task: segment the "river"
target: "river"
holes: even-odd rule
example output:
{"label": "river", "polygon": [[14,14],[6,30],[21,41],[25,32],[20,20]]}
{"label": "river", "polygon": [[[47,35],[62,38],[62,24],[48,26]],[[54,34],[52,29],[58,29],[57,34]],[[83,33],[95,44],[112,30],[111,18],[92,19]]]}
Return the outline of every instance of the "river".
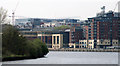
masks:
{"label": "river", "polygon": [[46,56],[42,58],[32,59],[19,60],[15,61],[11,61],[3,62],[3,64],[118,64],[118,53],[116,52],[70,52],[56,51],[50,51]]}

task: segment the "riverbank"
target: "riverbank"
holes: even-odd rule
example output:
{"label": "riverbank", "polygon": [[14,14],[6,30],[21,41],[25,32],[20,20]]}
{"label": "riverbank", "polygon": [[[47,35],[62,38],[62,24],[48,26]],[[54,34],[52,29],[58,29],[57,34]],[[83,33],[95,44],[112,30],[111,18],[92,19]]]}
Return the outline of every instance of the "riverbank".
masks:
{"label": "riverbank", "polygon": [[81,52],[120,52],[120,49],[85,49],[73,48],[62,48],[60,49],[49,49],[49,51],[68,51]]}
{"label": "riverbank", "polygon": [[46,57],[34,59],[21,60],[17,61],[8,61],[2,63],[4,64],[118,64],[118,52],[73,52],[65,51],[67,52],[61,51],[51,51],[46,55],[44,56]]}
{"label": "riverbank", "polygon": [[[49,51],[58,51],[71,52],[120,52],[120,49],[82,49],[68,48],[62,48],[60,49],[49,49]],[[41,58],[45,56],[34,57],[22,56],[8,56],[10,57],[6,57],[2,58],[2,61],[13,61],[18,60],[31,59]]]}
{"label": "riverbank", "polygon": [[6,57],[2,58],[3,63],[5,61],[14,61],[19,60],[32,59],[41,58],[45,56],[34,57],[24,56],[16,56],[12,57]]}

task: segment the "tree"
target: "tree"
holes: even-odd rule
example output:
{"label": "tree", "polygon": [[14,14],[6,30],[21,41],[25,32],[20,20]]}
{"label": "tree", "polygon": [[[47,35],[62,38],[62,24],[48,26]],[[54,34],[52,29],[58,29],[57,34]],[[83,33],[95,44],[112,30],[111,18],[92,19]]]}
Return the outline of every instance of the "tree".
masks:
{"label": "tree", "polygon": [[47,54],[49,52],[47,47],[45,43],[44,43],[39,39],[35,39],[34,41],[33,39],[33,44],[37,45],[38,52],[37,50],[38,54],[39,52],[38,56],[42,56]]}
{"label": "tree", "polygon": [[61,25],[63,26],[55,27],[55,29],[62,30],[66,29],[70,29],[70,27],[65,25]]}
{"label": "tree", "polygon": [[42,57],[48,53],[48,49],[45,43],[44,43],[39,39],[35,39],[31,41],[32,40],[28,40],[19,33],[18,28],[17,30],[14,26],[10,25],[4,24],[3,24],[2,28],[3,26],[2,35],[2,56],[5,57],[9,57],[13,56],[11,57],[15,56],[14,57],[18,56],[22,56],[23,57],[24,56],[34,58]]}
{"label": "tree", "polygon": [[21,35],[15,27],[10,25],[4,24],[3,27],[2,42],[3,40],[2,45],[2,53],[4,57],[10,56],[14,56],[12,55],[17,56],[15,55],[19,56],[17,55],[31,57],[31,58],[34,57],[32,58],[42,57],[48,53],[49,52],[47,47],[45,43],[44,43],[39,39],[35,39],[31,41],[32,40],[27,40],[26,38]]}
{"label": "tree", "polygon": [[45,55],[49,52],[47,47],[46,44],[41,41],[41,46],[43,54],[44,55]]}
{"label": "tree", "polygon": [[3,55],[6,55],[6,52],[8,56],[10,52],[10,54],[20,55],[24,55],[25,53],[26,46],[27,42],[26,44],[26,39],[22,36],[20,34],[17,29],[10,25],[3,25],[3,29],[2,32],[3,30],[2,34],[3,32],[2,37],[2,45],[3,51]]}
{"label": "tree", "polygon": [[7,10],[6,10],[1,7],[0,10],[0,24],[3,23],[7,22]]}

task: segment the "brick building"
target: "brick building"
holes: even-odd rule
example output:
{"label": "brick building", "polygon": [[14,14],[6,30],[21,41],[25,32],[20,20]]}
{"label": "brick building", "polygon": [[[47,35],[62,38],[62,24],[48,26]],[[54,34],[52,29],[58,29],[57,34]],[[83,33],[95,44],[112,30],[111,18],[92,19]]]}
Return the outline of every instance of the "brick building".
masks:
{"label": "brick building", "polygon": [[[93,40],[94,38],[94,48],[106,48],[108,46],[112,46],[113,44],[113,40],[117,40],[120,39],[120,13],[116,13],[111,11],[107,12],[109,13],[97,14],[97,16],[92,18],[88,18],[88,21],[90,21],[90,25],[88,27],[88,38],[87,36],[85,37],[89,39],[87,40]],[[109,41],[107,43],[109,43],[107,46],[106,43],[104,44],[101,43],[107,42],[105,41]],[[118,40],[116,43],[118,44]]]}

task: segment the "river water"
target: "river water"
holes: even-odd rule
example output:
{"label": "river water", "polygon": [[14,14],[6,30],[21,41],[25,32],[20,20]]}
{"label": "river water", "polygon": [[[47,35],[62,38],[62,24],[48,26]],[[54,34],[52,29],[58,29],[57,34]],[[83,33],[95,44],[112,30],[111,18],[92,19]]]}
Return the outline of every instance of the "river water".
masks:
{"label": "river water", "polygon": [[44,58],[30,59],[23,60],[11,61],[3,62],[3,64],[118,64],[118,53],[116,52],[70,52],[56,51],[50,51]]}

